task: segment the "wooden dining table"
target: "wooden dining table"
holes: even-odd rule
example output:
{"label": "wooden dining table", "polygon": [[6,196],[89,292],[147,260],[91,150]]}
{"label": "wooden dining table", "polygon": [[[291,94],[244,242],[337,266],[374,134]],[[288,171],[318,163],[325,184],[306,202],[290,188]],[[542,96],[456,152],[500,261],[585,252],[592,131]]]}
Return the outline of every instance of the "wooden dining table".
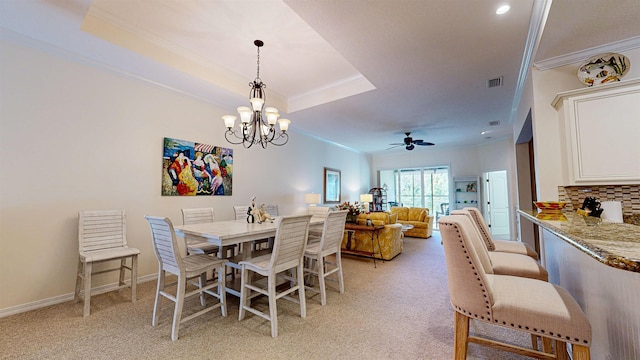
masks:
{"label": "wooden dining table", "polygon": [[[273,222],[269,221],[261,223],[249,223],[245,220],[229,220],[195,224],[183,225],[178,225],[174,227],[176,235],[182,237],[186,235],[203,238],[208,242],[221,248],[234,245],[249,243],[253,241],[273,237],[276,235],[278,218],[277,216]],[[310,220],[310,226],[316,227],[324,225],[324,217],[312,216]],[[251,258],[250,246],[244,246],[238,259],[241,260]],[[226,292],[239,297],[239,292],[232,287],[228,286]],[[219,252],[217,256],[222,257],[222,252]]]}

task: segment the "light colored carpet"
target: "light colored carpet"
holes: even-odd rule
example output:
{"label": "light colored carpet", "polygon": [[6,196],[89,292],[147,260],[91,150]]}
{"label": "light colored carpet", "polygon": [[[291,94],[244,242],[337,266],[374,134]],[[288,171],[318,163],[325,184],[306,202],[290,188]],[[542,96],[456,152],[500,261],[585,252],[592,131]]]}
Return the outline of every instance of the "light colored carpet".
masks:
{"label": "light colored carpet", "polygon": [[[375,269],[371,259],[343,255],[346,294],[340,294],[331,282],[326,306],[320,306],[318,294],[307,293],[307,318],[300,318],[298,305],[284,300],[278,301],[279,338],[271,339],[269,322],[249,313],[244,321],[238,322],[238,303],[235,297],[229,296],[229,315],[225,318],[216,310],[183,324],[176,342],[170,340],[172,303],[164,300],[159,326],[151,327],[151,318],[156,281],[139,284],[137,303],[131,303],[128,288],[92,297],[91,315],[83,319],[81,303],[68,302],[0,319],[0,359],[333,359],[451,359],[453,355],[453,311],[449,302],[444,255],[439,234],[428,239],[405,238],[404,252],[391,261],[378,261]],[[485,324],[472,323],[471,333],[477,332],[495,338],[508,339],[511,343],[528,346],[529,335]],[[468,359],[519,359],[523,357],[470,344]],[[199,306],[198,299],[185,304],[185,311]]]}

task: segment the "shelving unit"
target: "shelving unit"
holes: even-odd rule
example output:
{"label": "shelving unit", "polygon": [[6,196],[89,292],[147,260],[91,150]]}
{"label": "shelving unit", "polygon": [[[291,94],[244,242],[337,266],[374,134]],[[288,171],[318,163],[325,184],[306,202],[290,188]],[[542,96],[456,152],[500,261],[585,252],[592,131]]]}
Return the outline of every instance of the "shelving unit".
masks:
{"label": "shelving unit", "polygon": [[462,209],[465,207],[474,207],[479,208],[480,196],[480,180],[478,176],[466,176],[464,177],[454,177],[453,182],[453,206],[450,206],[451,209]]}
{"label": "shelving unit", "polygon": [[382,188],[370,188],[369,193],[373,195],[373,202],[369,204],[369,212],[382,212],[387,210],[387,191]]}

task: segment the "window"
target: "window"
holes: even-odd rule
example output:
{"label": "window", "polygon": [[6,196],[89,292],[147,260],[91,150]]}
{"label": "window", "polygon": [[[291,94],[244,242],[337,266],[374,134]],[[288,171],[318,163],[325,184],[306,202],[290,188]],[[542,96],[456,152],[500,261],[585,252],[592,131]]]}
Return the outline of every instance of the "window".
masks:
{"label": "window", "polygon": [[435,211],[439,211],[442,203],[449,203],[449,167],[434,167],[412,168],[389,170],[383,170],[379,171],[379,180],[382,185],[387,191],[387,198],[391,206],[420,207],[425,207],[430,209],[430,215],[435,215]]}

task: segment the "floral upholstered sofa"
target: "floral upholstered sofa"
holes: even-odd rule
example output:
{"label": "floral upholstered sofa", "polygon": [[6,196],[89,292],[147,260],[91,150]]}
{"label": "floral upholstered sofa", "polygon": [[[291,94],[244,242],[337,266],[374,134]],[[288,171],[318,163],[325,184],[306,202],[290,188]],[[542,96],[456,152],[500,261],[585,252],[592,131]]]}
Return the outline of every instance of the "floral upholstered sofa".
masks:
{"label": "floral upholstered sofa", "polygon": [[408,225],[413,225],[413,228],[404,232],[405,236],[413,237],[428,238],[432,236],[434,216],[429,215],[429,208],[407,207],[390,207],[391,214],[397,215],[397,223]]}
{"label": "floral upholstered sofa", "polygon": [[370,219],[374,225],[384,225],[384,228],[378,232],[378,238],[374,237],[374,246],[372,250],[371,232],[367,231],[353,231],[350,241],[348,231],[345,232],[341,246],[343,253],[353,252],[362,255],[369,253],[373,253],[375,258],[379,259],[390,260],[402,252],[403,248],[403,242],[402,225],[396,222],[396,216],[385,212],[377,212],[366,214],[359,214],[357,220],[357,225],[366,225],[367,219]]}

